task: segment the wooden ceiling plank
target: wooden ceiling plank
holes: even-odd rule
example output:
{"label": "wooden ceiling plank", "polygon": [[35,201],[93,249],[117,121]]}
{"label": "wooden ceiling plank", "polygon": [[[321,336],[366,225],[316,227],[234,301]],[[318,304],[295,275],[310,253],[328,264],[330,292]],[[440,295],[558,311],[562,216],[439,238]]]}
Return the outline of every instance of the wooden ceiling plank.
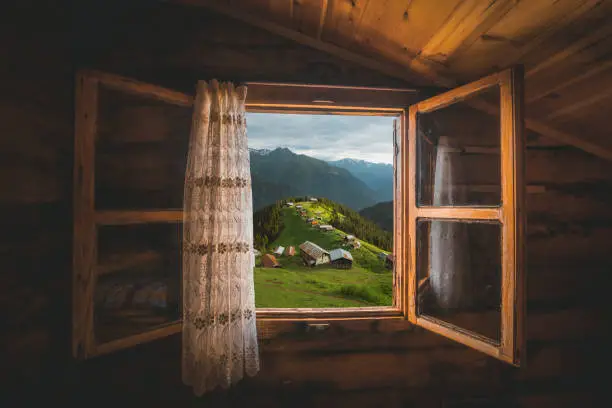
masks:
{"label": "wooden ceiling plank", "polygon": [[322,35],[323,31],[326,21],[328,12],[330,7],[333,0],[321,0],[321,10],[320,14],[319,23],[317,30],[316,39],[321,40]]}
{"label": "wooden ceiling plank", "polygon": [[525,126],[529,129],[548,137],[553,138],[566,143],[604,159],[612,161],[612,149],[606,148],[578,137],[572,134],[561,131],[539,121],[530,119],[525,119]]}
{"label": "wooden ceiling plank", "polygon": [[555,54],[527,70],[526,75],[527,78],[545,69],[555,65],[590,46],[590,45],[608,37],[612,34],[612,24],[608,23],[603,25],[588,35],[580,38],[568,46],[564,47],[561,51]]}
{"label": "wooden ceiling plank", "polygon": [[[491,73],[520,62],[525,63],[528,56],[536,56],[536,62],[542,58],[541,49],[546,50],[546,45],[555,45],[567,37],[569,31],[582,21],[594,19],[599,21],[607,8],[597,0],[539,0],[537,1],[521,1],[484,35],[479,36],[469,48],[463,50],[460,58],[455,58],[451,66],[452,71],[466,80]],[[527,70],[533,64],[527,64]]]}
{"label": "wooden ceiling plank", "polygon": [[204,7],[219,13],[262,29],[295,42],[329,54],[345,60],[382,73],[391,77],[401,79],[411,84],[425,86],[432,86],[431,82],[426,80],[420,75],[411,72],[401,65],[392,63],[378,59],[365,56],[335,45],[315,38],[273,22],[264,19],[257,16],[252,13],[246,13],[235,7],[230,7],[225,4],[210,0],[174,0],[174,4],[180,4],[189,6]]}
{"label": "wooden ceiling plank", "polygon": [[[412,72],[406,67],[372,58],[366,57],[348,50],[292,30],[253,15],[211,0],[174,0],[175,3],[192,6],[205,7],[217,12],[260,28],[280,36],[362,66],[405,81],[413,84],[426,86],[433,84],[448,88],[452,88],[458,85],[455,80],[445,77],[438,73],[427,70],[427,74],[420,72]],[[547,124],[537,120],[527,118],[524,125],[533,131],[576,147],[605,159],[612,160],[612,150],[585,140],[577,136],[556,129]],[[485,103],[476,108],[486,112],[497,112],[499,109],[488,103]],[[430,81],[423,81],[424,77]]]}
{"label": "wooden ceiling plank", "polygon": [[516,5],[515,0],[504,0],[491,3],[483,2],[479,0],[463,1],[458,6],[445,23],[420,51],[419,56],[447,63],[455,56],[468,47],[479,37],[491,28],[506,14]]}
{"label": "wooden ceiling plank", "polygon": [[368,1],[361,1],[353,3],[343,0],[330,0],[325,25],[325,38],[337,45],[346,46],[350,48],[353,44],[354,37],[357,27],[360,23],[362,15],[367,5]]}
{"label": "wooden ceiling plank", "polygon": [[585,108],[598,102],[608,98],[608,97],[612,96],[612,87],[601,90],[590,97],[585,99],[579,100],[560,109],[558,109],[546,116],[546,120],[550,120],[555,119],[559,117],[567,115]]}
{"label": "wooden ceiling plank", "polygon": [[293,17],[293,0],[269,0],[269,4],[268,8],[275,17],[277,21],[285,20],[286,21],[292,21]]}
{"label": "wooden ceiling plank", "polygon": [[605,102],[600,102],[607,98],[612,89],[612,70],[607,70],[585,81],[575,83],[571,86],[567,86],[561,91],[549,97],[544,98],[532,104],[527,108],[531,116],[544,119],[549,123],[557,123],[559,118],[572,114],[577,120],[579,111],[582,117],[590,109],[594,109],[598,110],[603,109],[607,106]]}
{"label": "wooden ceiling plank", "polygon": [[297,25],[298,31],[299,31],[312,37],[317,38],[317,34],[320,26],[321,10],[321,0],[293,0],[294,6],[294,25]]}
{"label": "wooden ceiling plank", "polygon": [[526,100],[526,104],[534,102],[548,95],[562,90],[575,84],[586,80],[612,67],[612,60],[607,60],[594,66],[581,74],[572,76],[572,78],[566,81],[561,82],[554,86],[545,88],[529,96]]}
{"label": "wooden ceiling plank", "polygon": [[508,66],[521,60],[525,55],[541,46],[542,43],[551,38],[559,32],[569,26],[570,24],[586,14],[600,4],[601,0],[585,0],[570,12],[569,12],[562,18],[553,22],[552,24],[544,28],[541,33],[532,38],[525,44],[521,46],[517,55],[510,54],[511,59],[501,63],[500,66]]}

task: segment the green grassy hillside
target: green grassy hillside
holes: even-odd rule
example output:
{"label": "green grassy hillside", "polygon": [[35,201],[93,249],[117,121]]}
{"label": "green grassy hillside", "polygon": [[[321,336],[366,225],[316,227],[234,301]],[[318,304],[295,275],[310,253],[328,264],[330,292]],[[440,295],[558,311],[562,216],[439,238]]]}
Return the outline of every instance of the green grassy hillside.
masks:
{"label": "green grassy hillside", "polygon": [[[359,249],[348,249],[354,258],[353,267],[347,270],[337,269],[328,264],[311,268],[303,265],[299,252],[299,245],[308,239],[327,250],[338,248],[347,248],[343,246],[343,238],[346,234],[338,230],[323,232],[313,227],[298,215],[294,208],[286,208],[282,210],[284,228],[278,237],[268,248],[275,249],[279,244],[287,248],[292,245],[296,247],[296,255],[292,257],[284,256],[276,257],[282,268],[263,268],[257,258],[255,273],[256,307],[354,307],[383,305],[389,307],[392,303],[392,271],[386,268],[378,254],[384,251],[364,241]],[[328,222],[332,212],[322,203],[298,203],[303,205],[309,217],[320,216],[323,223]]]}

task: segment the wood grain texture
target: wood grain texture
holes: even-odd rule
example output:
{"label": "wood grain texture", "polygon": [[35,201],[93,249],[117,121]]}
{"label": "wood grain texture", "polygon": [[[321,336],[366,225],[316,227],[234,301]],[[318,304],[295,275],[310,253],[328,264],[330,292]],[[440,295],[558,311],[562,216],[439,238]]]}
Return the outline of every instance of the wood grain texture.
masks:
{"label": "wood grain texture", "polygon": [[167,210],[160,210],[124,211],[97,211],[95,214],[95,222],[99,225],[120,225],[137,224],[157,222],[164,223],[174,223],[183,221],[183,210],[177,210],[169,209]]}
{"label": "wood grain texture", "polygon": [[443,26],[439,28],[429,41],[420,50],[419,57],[434,59],[447,64],[464,50],[470,47],[477,38],[484,34],[496,24],[516,4],[514,0],[507,0],[488,3],[476,0],[460,2]]}
{"label": "wood grain texture", "polygon": [[505,72],[505,78],[501,85],[501,120],[502,176],[503,232],[502,243],[503,247],[502,256],[502,344],[501,353],[513,364],[520,365],[525,346],[524,325],[526,307],[525,268],[524,248],[526,247],[525,238],[525,170],[524,159],[525,149],[524,144],[523,90],[524,72],[521,66]]}
{"label": "wood grain texture", "polygon": [[[412,131],[409,136],[411,153],[408,161],[409,165],[408,176],[410,180],[407,193],[411,196],[407,210],[410,219],[408,229],[412,241],[416,240],[416,226],[417,218],[436,219],[454,219],[464,221],[477,219],[496,220],[502,224],[502,232],[501,331],[501,344],[497,345],[475,334],[432,318],[417,315],[414,303],[418,295],[416,281],[418,256],[416,242],[412,242],[410,248],[411,260],[409,264],[410,272],[409,296],[411,300],[408,308],[409,318],[413,322],[492,356],[513,364],[519,365],[519,350],[522,350],[524,340],[523,323],[525,303],[523,268],[524,224],[524,141],[522,108],[523,100],[523,71],[519,68],[513,68],[484,78],[480,80],[421,102],[411,107],[409,128],[417,127],[416,116],[422,112],[429,112],[444,108],[492,86],[500,86],[501,154],[501,178],[502,204],[501,208],[455,207],[418,207],[415,202],[417,169],[416,145],[417,131]],[[474,116],[466,116],[460,120],[476,120]]]}
{"label": "wood grain texture", "polygon": [[76,92],[74,178],[74,198],[73,207],[74,217],[73,264],[73,326],[72,350],[75,357],[81,359],[89,357],[94,351],[93,314],[93,304],[95,284],[95,266],[97,261],[96,238],[94,185],[95,181],[93,168],[95,153],[95,140],[97,116],[97,80],[82,72],[76,76]]}
{"label": "wood grain texture", "polygon": [[417,218],[438,219],[472,220],[499,220],[506,208],[502,210],[497,208],[481,208],[459,207],[450,207],[417,207],[410,210],[415,213]]}
{"label": "wood grain texture", "polygon": [[340,58],[383,73],[388,75],[406,80],[408,83],[428,85],[421,77],[412,74],[398,64],[396,65],[379,61],[379,60],[358,54],[346,49],[324,41],[318,40],[315,38],[294,30],[288,29],[282,26],[251,14],[247,14],[242,12],[238,9],[228,7],[225,5],[207,0],[176,0],[176,3],[185,5],[198,6],[196,7],[204,6],[228,16],[271,32],[296,42],[330,54]]}
{"label": "wood grain texture", "polygon": [[404,235],[403,244],[406,249],[407,255],[403,262],[406,280],[405,284],[406,288],[404,300],[404,309],[410,322],[416,325],[417,319],[416,300],[417,280],[416,261],[417,251],[416,234],[417,212],[416,198],[417,146],[417,122],[418,106],[412,105],[408,112],[406,129],[404,143],[407,147],[404,152],[404,163],[408,164],[404,167],[402,177],[404,181],[404,212],[407,216],[404,222],[408,224],[403,229],[408,232]]}
{"label": "wood grain texture", "polygon": [[101,355],[134,346],[154,340],[169,336],[178,333],[182,331],[182,322],[175,322],[162,327],[155,328],[151,330],[141,333],[103,343],[96,344],[93,354],[97,355]]}
{"label": "wood grain texture", "polygon": [[87,74],[98,81],[102,85],[121,91],[146,96],[165,102],[188,107],[192,106],[193,102],[193,98],[183,93],[171,90],[155,85],[142,82],[121,76],[99,71],[88,71]]}

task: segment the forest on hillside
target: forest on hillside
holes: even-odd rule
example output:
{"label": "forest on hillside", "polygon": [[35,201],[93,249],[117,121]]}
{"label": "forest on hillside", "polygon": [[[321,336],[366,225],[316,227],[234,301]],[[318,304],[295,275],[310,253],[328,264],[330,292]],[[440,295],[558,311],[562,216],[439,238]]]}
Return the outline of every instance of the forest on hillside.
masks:
{"label": "forest on hillside", "polygon": [[387,251],[392,251],[393,245],[393,236],[392,232],[386,231],[381,228],[375,223],[365,218],[355,211],[342,204],[337,203],[326,198],[322,198],[318,201],[328,207],[332,212],[332,216],[330,220],[331,225],[347,233],[354,235],[360,239],[370,243]]}
{"label": "forest on hillside", "polygon": [[378,203],[373,206],[365,208],[359,211],[359,214],[369,220],[373,221],[383,229],[392,233],[393,229],[393,201],[384,202]]}
{"label": "forest on hillside", "polygon": [[[330,224],[346,233],[354,235],[360,239],[374,245],[387,251],[392,251],[393,243],[393,236],[392,232],[386,231],[373,222],[364,218],[360,214],[344,205],[325,198],[319,198],[319,204],[323,205],[329,209],[331,213]],[[308,201],[308,197],[299,196],[297,197],[288,197],[264,208],[255,212],[253,216],[254,234],[254,247],[264,251],[270,242],[271,243],[277,238],[284,228],[281,210],[285,206],[287,202],[297,202]]]}

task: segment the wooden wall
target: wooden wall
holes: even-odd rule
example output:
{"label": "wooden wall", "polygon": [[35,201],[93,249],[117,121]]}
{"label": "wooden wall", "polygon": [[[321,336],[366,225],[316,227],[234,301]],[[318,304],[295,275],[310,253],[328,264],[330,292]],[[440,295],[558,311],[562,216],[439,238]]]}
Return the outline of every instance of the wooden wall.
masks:
{"label": "wooden wall", "polygon": [[269,333],[261,339],[262,371],[257,377],[241,382],[235,389],[195,399],[180,380],[180,335],[81,363],[70,358],[71,232],[73,113],[73,78],[75,66],[99,68],[190,92],[196,79],[264,80],[398,86],[398,82],[238,23],[204,13],[162,5],[145,13],[119,9],[103,12],[81,36],[70,32],[70,12],[54,2],[39,4],[34,15],[27,1],[10,11],[8,23],[0,25],[1,59],[12,63],[0,65],[1,179],[0,202],[2,227],[0,289],[2,331],[0,350],[2,395],[16,394],[25,407],[36,401],[60,401],[96,405],[136,403],[149,406],[252,406],[459,407],[549,407],[591,406],[606,379],[605,352],[606,277],[612,269],[609,253],[612,228],[611,203],[612,163],[530,134],[527,162],[527,182],[545,187],[544,192],[528,195],[528,357],[525,369],[517,369],[402,322],[374,324],[357,322],[347,329],[334,326],[322,334],[304,333],[299,326],[289,326],[283,333]]}

